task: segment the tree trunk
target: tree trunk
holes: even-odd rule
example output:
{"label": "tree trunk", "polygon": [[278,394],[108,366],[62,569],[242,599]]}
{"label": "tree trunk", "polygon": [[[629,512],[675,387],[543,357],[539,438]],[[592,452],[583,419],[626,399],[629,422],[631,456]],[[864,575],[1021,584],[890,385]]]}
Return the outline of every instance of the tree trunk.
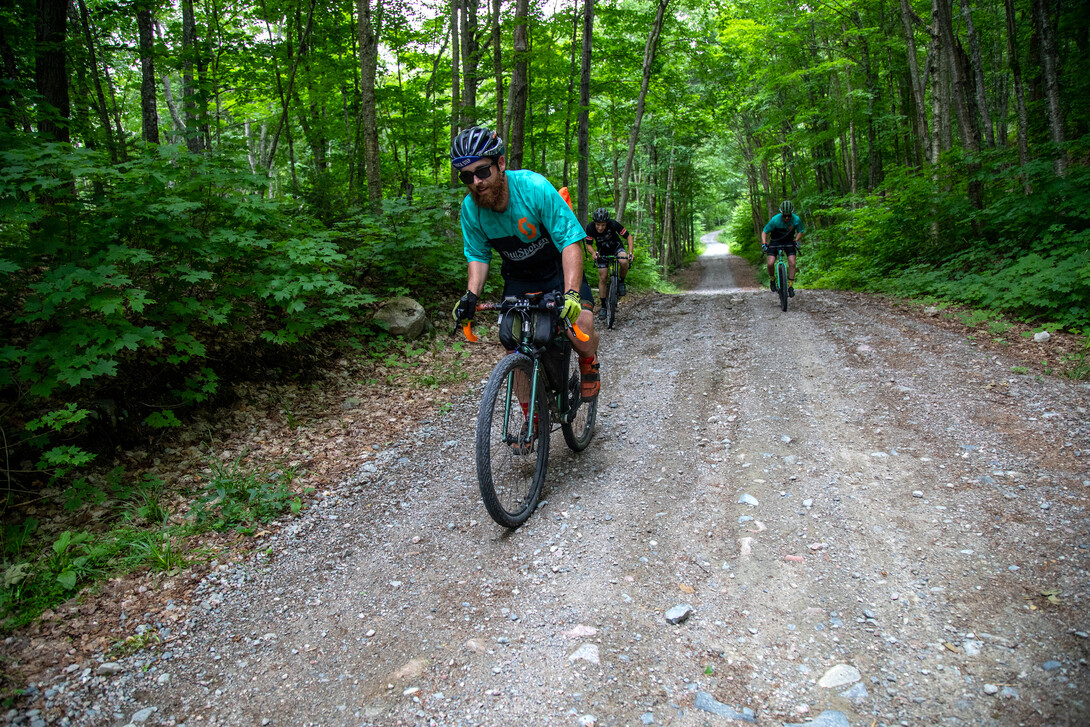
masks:
{"label": "tree trunk", "polygon": [[911,90],[912,94],[914,110],[914,121],[916,129],[915,138],[918,156],[923,159],[929,159],[931,155],[928,146],[928,125],[927,120],[924,81],[919,71],[918,64],[913,20],[916,16],[911,9],[909,0],[900,0],[902,22],[904,29]]}
{"label": "tree trunk", "polygon": [[1008,57],[1013,79],[1015,91],[1018,123],[1017,136],[1019,163],[1023,170],[1023,184],[1024,190],[1027,195],[1032,191],[1028,177],[1024,174],[1024,169],[1029,160],[1028,151],[1028,115],[1025,103],[1025,97],[1018,50],[1014,7],[1013,0],[1005,0]]}
{"label": "tree trunk", "polygon": [[185,137],[187,147],[191,153],[201,152],[201,137],[194,122],[198,115],[194,72],[194,60],[199,53],[197,42],[193,0],[181,0],[182,12],[182,120],[185,126]]}
{"label": "tree trunk", "polygon": [[361,112],[363,164],[368,191],[368,198],[372,211],[376,213],[381,211],[382,192],[381,159],[378,138],[377,109],[375,91],[379,38],[383,21],[383,0],[374,0],[375,4],[372,9],[372,0],[357,0],[358,20],[358,35],[361,75]]}
{"label": "tree trunk", "polygon": [[153,18],[151,4],[140,6],[137,11],[137,21],[140,47],[139,54],[141,66],[141,79],[142,136],[145,142],[155,144],[160,143],[154,63],[153,38]]}
{"label": "tree trunk", "polygon": [[[939,0],[936,4],[939,9],[939,26],[942,42],[947,47],[945,56],[952,71],[953,79],[953,97],[955,112],[961,132],[962,142],[974,160],[970,164],[971,171],[979,167],[979,162],[975,160],[980,151],[980,141],[974,118],[969,112],[968,93],[968,80],[965,76],[964,67],[959,56],[961,51],[953,32],[952,19],[952,4],[948,4],[948,0]],[[983,209],[983,183],[978,179],[971,179],[968,184],[968,194],[970,202],[976,210]]]}
{"label": "tree trunk", "polygon": [[1053,9],[1049,0],[1032,0],[1036,28],[1040,41],[1038,45],[1047,104],[1050,138],[1056,149],[1055,171],[1058,176],[1064,176],[1066,172],[1066,159],[1062,148],[1065,140],[1062,110],[1057,72],[1058,60],[1051,19]]}
{"label": "tree trunk", "polygon": [[461,0],[462,9],[461,18],[461,51],[463,88],[461,98],[461,124],[464,129],[477,124],[476,105],[476,93],[478,81],[478,69],[480,46],[476,36],[477,22],[478,0]]}
{"label": "tree trunk", "polygon": [[502,134],[505,127],[504,110],[504,93],[502,60],[500,26],[501,0],[493,0],[492,34],[493,52],[493,67],[496,85],[496,121],[495,130]]}
{"label": "tree trunk", "polygon": [[672,191],[675,167],[673,156],[673,150],[671,149],[667,178],[664,206],[663,210],[664,218],[662,229],[663,233],[661,247],[662,252],[661,256],[662,272],[663,279],[668,276],[670,264],[671,241],[673,232],[672,205]]}
{"label": "tree trunk", "polygon": [[967,0],[960,0],[962,15],[966,24],[967,37],[970,48],[970,58],[974,81],[976,101],[985,143],[988,148],[995,148],[995,143],[993,127],[987,105],[980,44],[973,24],[971,10]]}
{"label": "tree trunk", "polygon": [[528,89],[528,0],[516,0],[515,21],[513,41],[514,69],[509,90],[511,102],[511,132],[507,147],[507,168],[512,169],[521,169],[522,165]]}
{"label": "tree trunk", "polygon": [[77,0],[77,6],[90,62],[92,81],[97,99],[96,111],[105,134],[106,146],[112,162],[116,164],[119,160],[117,147],[114,136],[104,92],[102,88],[102,74],[99,68],[96,49],[88,12],[84,0]]}
{"label": "tree trunk", "polygon": [[590,70],[592,53],[592,35],[594,11],[594,0],[584,0],[583,29],[580,86],[580,106],[578,124],[578,141],[577,145],[578,165],[577,173],[578,201],[576,211],[577,217],[581,222],[587,219],[589,193],[588,185],[589,141]]}
{"label": "tree trunk", "polygon": [[[460,79],[460,43],[459,20],[460,0],[452,0],[451,13],[451,45],[452,55],[451,78],[452,87],[451,108],[450,139],[452,144],[457,134],[461,129],[462,118],[461,114]],[[459,181],[456,170],[451,166],[450,177],[452,185],[457,185]],[[501,128],[495,131],[500,132]]]}
{"label": "tree trunk", "polygon": [[[875,121],[875,101],[880,95],[877,76],[873,68],[869,45],[865,35],[861,35],[861,63],[868,90],[867,105],[868,170],[867,181],[867,191],[875,189],[880,182],[882,177],[881,149],[878,142]],[[854,17],[858,28],[863,29],[862,16],[857,11]],[[796,166],[792,165],[792,171]]]}
{"label": "tree trunk", "polygon": [[643,63],[643,75],[640,93],[637,99],[636,117],[630,135],[627,155],[623,173],[621,177],[621,190],[616,213],[618,218],[623,218],[628,195],[628,188],[635,148],[644,111],[645,99],[663,22],[663,16],[669,0],[659,0],[655,21],[646,42]]}
{"label": "tree trunk", "polygon": [[928,74],[931,79],[932,119],[931,164],[937,163],[940,155],[949,149],[950,136],[949,132],[950,114],[948,91],[947,64],[943,62],[945,52],[939,40],[939,0],[932,0],[932,23],[930,31],[931,38],[928,51]]}
{"label": "tree trunk", "polygon": [[573,0],[572,14],[573,14],[571,39],[570,44],[570,59],[567,92],[565,103],[566,115],[565,122],[564,145],[563,186],[568,186],[570,182],[571,125],[572,97],[574,89],[575,69],[575,51],[580,14],[578,10],[578,0]]}
{"label": "tree trunk", "polygon": [[65,48],[68,0],[38,0],[38,14],[36,32],[35,74],[36,90],[43,97],[44,107],[39,112],[37,123],[39,134],[56,141],[65,142],[70,141],[70,107]]}
{"label": "tree trunk", "polygon": [[[845,81],[847,93],[845,101],[849,118],[847,150],[845,164],[848,181],[848,190],[853,196],[858,192],[857,169],[858,171],[856,135],[854,112],[854,98],[852,94],[851,75],[851,69],[847,66],[845,74]],[[853,199],[853,208],[855,203]]]}

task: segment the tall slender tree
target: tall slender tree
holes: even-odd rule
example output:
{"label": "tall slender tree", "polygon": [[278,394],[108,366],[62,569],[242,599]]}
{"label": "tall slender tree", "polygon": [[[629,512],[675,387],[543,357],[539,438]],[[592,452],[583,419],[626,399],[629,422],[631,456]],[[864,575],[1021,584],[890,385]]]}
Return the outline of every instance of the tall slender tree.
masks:
{"label": "tall slender tree", "polygon": [[645,108],[645,101],[663,23],[663,16],[669,0],[659,0],[658,6],[654,23],[646,41],[643,62],[643,74],[640,92],[637,100],[636,115],[630,135],[626,160],[620,183],[620,198],[617,203],[616,215],[619,219],[623,218],[628,196],[628,190],[636,144]]}
{"label": "tall slender tree", "polygon": [[153,144],[160,144],[154,59],[153,16],[153,1],[143,0],[136,7],[136,13],[139,41],[139,55],[141,67],[141,106],[142,136],[145,142]]}
{"label": "tall slender tree", "polygon": [[522,169],[528,89],[528,68],[529,58],[528,35],[528,0],[516,0],[513,40],[514,69],[510,87],[511,109],[511,129],[507,152],[507,166],[511,169]]}
{"label": "tall slender tree", "polygon": [[589,132],[590,86],[594,8],[594,0],[584,0],[580,88],[580,102],[578,122],[577,163],[577,207],[576,211],[578,219],[583,220],[587,218],[589,194],[588,184],[589,174]]}
{"label": "tall slender tree", "polygon": [[358,26],[357,30],[360,62],[360,108],[363,158],[362,163],[367,183],[368,197],[372,210],[376,212],[381,209],[382,191],[381,158],[379,145],[378,113],[375,93],[379,43],[384,17],[383,0],[357,0]]}

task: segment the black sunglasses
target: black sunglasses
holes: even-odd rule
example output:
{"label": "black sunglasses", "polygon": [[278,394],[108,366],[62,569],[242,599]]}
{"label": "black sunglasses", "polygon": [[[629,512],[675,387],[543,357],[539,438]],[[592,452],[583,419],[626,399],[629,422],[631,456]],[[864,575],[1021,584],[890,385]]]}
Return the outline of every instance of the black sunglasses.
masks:
{"label": "black sunglasses", "polygon": [[475,177],[479,180],[484,180],[489,178],[492,173],[492,161],[488,165],[472,170],[462,171],[458,173],[459,178],[463,184],[468,184],[472,183]]}

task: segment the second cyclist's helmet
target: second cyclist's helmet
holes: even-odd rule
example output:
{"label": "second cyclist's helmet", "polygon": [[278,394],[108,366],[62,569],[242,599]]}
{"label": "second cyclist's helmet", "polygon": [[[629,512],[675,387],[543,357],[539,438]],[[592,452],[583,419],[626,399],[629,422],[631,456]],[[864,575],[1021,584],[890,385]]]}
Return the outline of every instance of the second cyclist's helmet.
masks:
{"label": "second cyclist's helmet", "polygon": [[609,213],[607,209],[602,207],[596,209],[593,213],[593,222],[607,222],[609,219]]}
{"label": "second cyclist's helmet", "polygon": [[449,155],[453,167],[460,169],[483,158],[497,158],[503,155],[505,150],[504,143],[497,133],[487,128],[474,126],[465,129],[458,133],[452,141]]}
{"label": "second cyclist's helmet", "polygon": [[792,217],[794,208],[791,201],[786,200],[781,203],[779,210],[780,214],[785,217]]}

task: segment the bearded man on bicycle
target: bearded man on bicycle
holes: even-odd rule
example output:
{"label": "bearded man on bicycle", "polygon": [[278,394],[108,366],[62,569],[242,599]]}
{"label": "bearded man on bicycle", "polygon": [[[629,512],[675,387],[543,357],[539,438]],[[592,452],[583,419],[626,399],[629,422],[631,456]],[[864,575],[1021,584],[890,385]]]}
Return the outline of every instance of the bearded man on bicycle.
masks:
{"label": "bearded man on bicycle", "polygon": [[771,280],[770,289],[774,292],[778,292],[773,269],[776,261],[777,253],[781,248],[786,252],[788,263],[788,296],[794,297],[793,284],[796,272],[796,255],[804,229],[801,219],[793,213],[792,201],[786,200],[781,203],[778,214],[771,218],[761,232],[762,250],[766,256],[767,269]]}
{"label": "bearded man on bicycle", "polygon": [[600,317],[605,318],[605,300],[607,289],[608,263],[603,258],[609,256],[617,256],[623,249],[623,241],[627,240],[627,257],[621,257],[619,261],[620,284],[618,290],[618,297],[626,294],[625,278],[629,269],[630,262],[633,258],[633,236],[618,221],[611,218],[606,208],[598,208],[593,212],[592,221],[585,226],[586,235],[585,244],[587,253],[591,255],[598,269],[599,277],[598,291],[602,307]]}
{"label": "bearded man on bicycle", "polygon": [[589,401],[598,395],[600,388],[597,348],[599,338],[593,326],[593,296],[583,272],[583,229],[569,206],[546,178],[530,170],[507,170],[504,141],[494,132],[484,127],[470,127],[460,132],[451,143],[450,161],[469,191],[461,206],[461,221],[464,253],[468,262],[468,290],[454,307],[453,316],[457,323],[472,320],[478,300],[488,276],[493,250],[500,254],[505,297],[557,290],[565,290],[562,315],[590,337],[585,342],[571,336],[573,347],[579,356],[582,398]]}

